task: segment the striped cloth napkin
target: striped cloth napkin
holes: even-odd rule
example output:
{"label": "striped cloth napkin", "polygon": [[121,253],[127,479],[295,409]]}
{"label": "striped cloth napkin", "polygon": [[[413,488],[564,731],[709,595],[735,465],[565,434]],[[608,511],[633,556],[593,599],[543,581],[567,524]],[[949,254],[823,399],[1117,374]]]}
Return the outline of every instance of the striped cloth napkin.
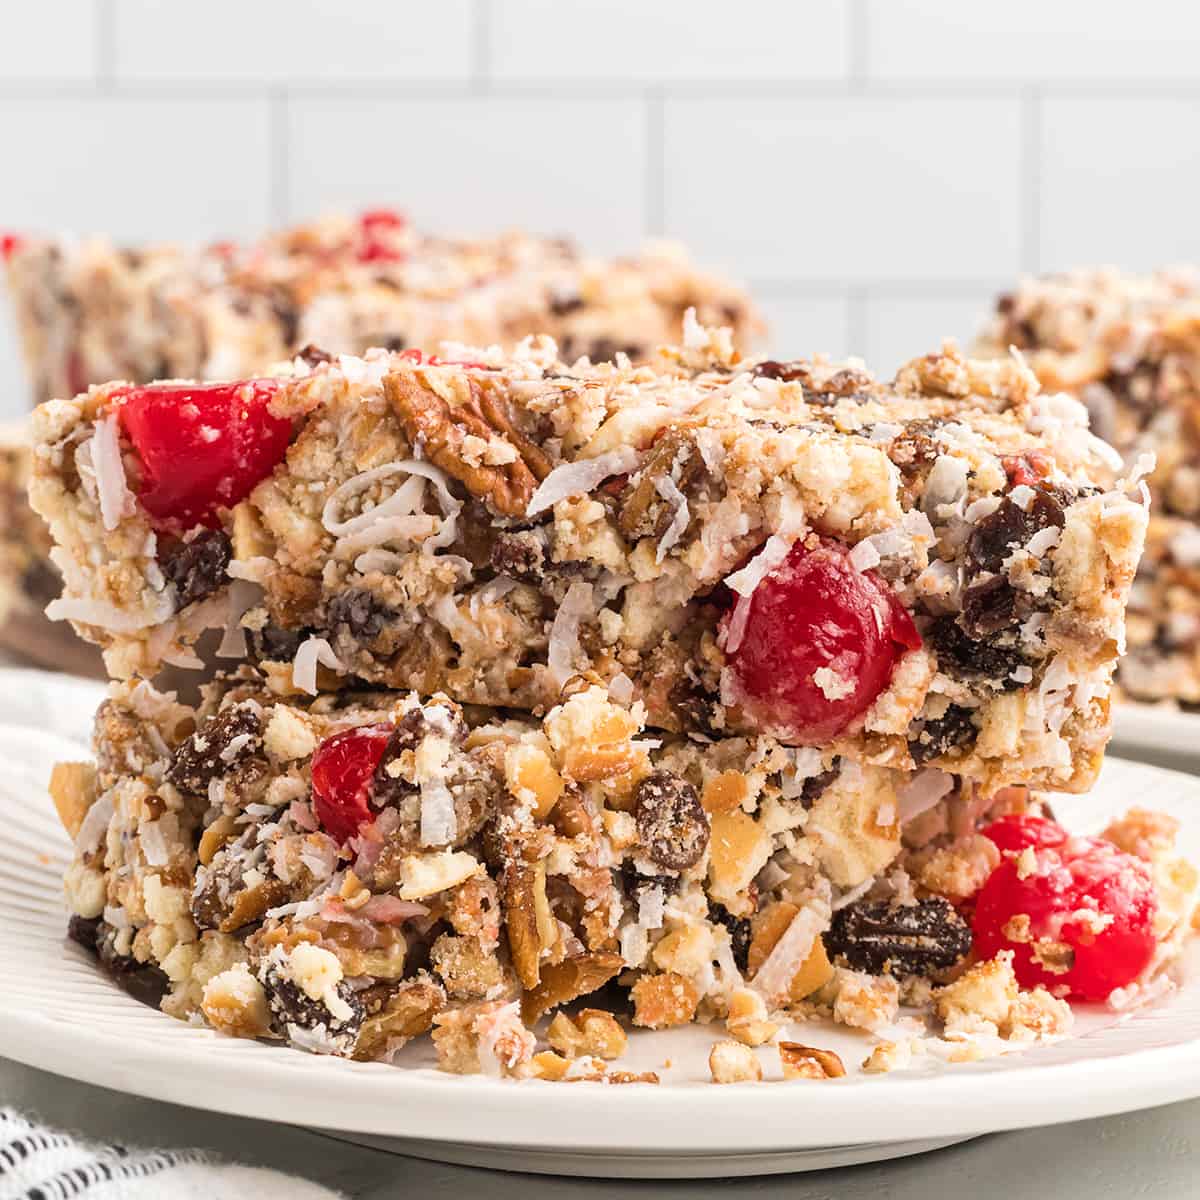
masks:
{"label": "striped cloth napkin", "polygon": [[219,1164],[201,1151],[142,1150],[116,1145],[93,1145],[31,1121],[10,1109],[0,1109],[0,1200],[337,1200],[336,1194],[320,1186],[271,1170]]}

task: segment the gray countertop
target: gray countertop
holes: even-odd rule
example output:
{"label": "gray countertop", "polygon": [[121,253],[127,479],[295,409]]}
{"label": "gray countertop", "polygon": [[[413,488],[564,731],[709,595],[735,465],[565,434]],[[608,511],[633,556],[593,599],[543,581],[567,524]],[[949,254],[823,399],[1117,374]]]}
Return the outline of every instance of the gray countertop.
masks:
{"label": "gray countertop", "polygon": [[727,1181],[633,1182],[503,1174],[400,1157],[353,1146],[300,1129],[230,1117],[145,1100],[68,1080],[0,1059],[0,1100],[94,1139],[172,1147],[204,1147],[231,1161],[276,1168],[320,1182],[356,1200],[484,1196],[492,1200],[649,1195],[651,1190],[689,1197],[787,1197],[791,1200],[927,1200],[931,1197],[969,1197],[973,1200],[1044,1197],[1054,1200],[1126,1200],[1131,1197],[1193,1198],[1200,1194],[1196,1157],[1200,1101],[1177,1104],[1125,1116],[980,1138],[926,1155],[834,1171]]}

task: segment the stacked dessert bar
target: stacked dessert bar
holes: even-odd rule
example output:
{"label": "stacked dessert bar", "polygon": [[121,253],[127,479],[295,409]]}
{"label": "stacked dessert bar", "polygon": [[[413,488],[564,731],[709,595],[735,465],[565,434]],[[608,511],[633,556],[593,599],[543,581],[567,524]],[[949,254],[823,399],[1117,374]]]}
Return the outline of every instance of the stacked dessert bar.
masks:
{"label": "stacked dessert bar", "polygon": [[1030,280],[998,301],[996,314],[980,342],[980,352],[999,356],[1016,346],[1047,389],[1069,391],[1088,406],[1094,431],[1117,447],[1131,465],[1142,455],[1153,455],[1156,463],[1149,480],[1153,503],[1145,553],[1129,604],[1129,651],[1119,667],[1118,682],[1127,695],[1142,701],[1175,701],[1187,706],[1200,704],[1200,422],[1200,277],[1192,270],[1165,271],[1146,276],[1128,276],[1109,269]]}
{"label": "stacked dessert bar", "polygon": [[[108,384],[37,410],[32,502],[49,524],[65,589],[51,610],[101,646],[115,683],[96,723],[96,764],[62,764],[51,790],[77,851],[66,882],[74,932],[117,976],[158,986],[165,1011],[236,1035],[277,1038],[316,1052],[380,1060],[430,1030],[444,1070],[562,1079],[644,1080],[615,1069],[629,1025],[657,1029],[703,1020],[724,1025],[709,1065],[720,1082],[762,1074],[757,1048],[775,1041],[785,1077],[836,1078],[843,1065],[823,1048],[778,1039],[789,1021],[822,1013],[877,1035],[866,1069],[901,1066],[914,1047],[888,1035],[902,1000],[927,1011],[950,1058],[1062,1033],[1072,997],[1136,996],[1171,957],[1192,922],[1197,881],[1172,853],[1170,823],[1138,815],[1099,838],[1067,838],[1028,789],[1086,790],[1095,777],[1108,733],[1109,688],[1147,518],[1142,486],[1119,478],[1076,401],[1044,394],[1020,362],[975,363],[951,351],[914,361],[885,386],[856,364],[741,359],[727,330],[705,329],[688,316],[685,341],[642,364],[563,362],[548,337],[515,349],[300,354],[285,371],[232,384]],[[192,707],[144,682],[163,662],[188,663],[201,632],[216,625],[228,668]]]}
{"label": "stacked dessert bar", "polygon": [[[163,244],[123,249],[104,239],[0,237],[28,372],[37,401],[67,397],[114,378],[143,384],[157,379],[236,379],[254,375],[314,342],[329,353],[359,354],[373,345],[400,349],[454,339],[510,346],[533,332],[553,334],[565,359],[609,360],[620,351],[637,360],[677,334],[685,310],[694,306],[703,319],[732,327],[737,344],[746,349],[762,334],[761,320],[743,291],[694,267],[680,246],[662,242],[626,259],[587,258],[569,240],[514,233],[478,239],[449,239],[420,233],[397,213],[379,209],[356,218],[336,216],[277,232],[245,246],[224,242],[197,249]],[[50,665],[97,670],[95,658],[37,618],[46,602],[46,581],[57,591],[56,570],[46,557],[38,522],[24,509],[23,491],[8,492],[7,476],[0,480],[11,514],[0,534],[6,548],[0,569],[0,646]],[[15,478],[26,474],[19,437],[6,438],[4,471]]]}

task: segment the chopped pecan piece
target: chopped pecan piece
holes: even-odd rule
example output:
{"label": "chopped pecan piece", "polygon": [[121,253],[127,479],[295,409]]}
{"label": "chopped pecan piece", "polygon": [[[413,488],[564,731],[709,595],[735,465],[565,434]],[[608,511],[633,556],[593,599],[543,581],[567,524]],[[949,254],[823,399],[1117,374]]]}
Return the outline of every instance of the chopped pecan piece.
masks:
{"label": "chopped pecan piece", "polygon": [[642,975],[633,985],[631,993],[635,1008],[633,1023],[640,1026],[655,1029],[687,1024],[694,1018],[700,998],[699,990],[690,979],[672,972],[667,973]]}
{"label": "chopped pecan piece", "polygon": [[446,1000],[444,989],[424,974],[396,984],[377,985],[358,993],[366,1014],[356,1042],[353,1057],[360,1060],[370,1060],[397,1048],[410,1039],[426,1032],[432,1027],[434,1017],[445,1008]]}
{"label": "chopped pecan piece", "polygon": [[604,985],[620,971],[624,964],[619,954],[608,952],[594,952],[575,956],[556,963],[542,966],[540,981],[536,987],[526,992],[521,1003],[522,1018],[527,1023],[534,1021],[544,1013],[575,998],[592,993]]}
{"label": "chopped pecan piece", "polygon": [[[431,390],[421,386],[408,376],[393,373],[383,380],[384,392],[400,419],[411,443],[423,445],[425,455],[436,465],[463,484],[473,496],[488,503],[495,512],[509,517],[522,517],[538,482],[548,474],[552,466],[540,448],[516,429],[504,398],[483,386],[473,383],[471,401],[453,408]],[[467,462],[465,440],[470,435],[490,442],[499,436],[513,447],[517,455],[512,462],[496,465]]]}
{"label": "chopped pecan piece", "polygon": [[845,1068],[839,1056],[834,1052],[787,1041],[780,1041],[779,1048],[781,1063],[785,1080],[801,1078],[822,1080],[845,1077]]}
{"label": "chopped pecan piece", "polygon": [[661,540],[675,516],[676,507],[660,493],[656,482],[668,477],[686,498],[707,474],[705,464],[692,436],[687,430],[669,429],[659,437],[648,460],[640,472],[636,486],[631,487],[622,502],[617,525],[626,538],[633,540],[649,537]]}

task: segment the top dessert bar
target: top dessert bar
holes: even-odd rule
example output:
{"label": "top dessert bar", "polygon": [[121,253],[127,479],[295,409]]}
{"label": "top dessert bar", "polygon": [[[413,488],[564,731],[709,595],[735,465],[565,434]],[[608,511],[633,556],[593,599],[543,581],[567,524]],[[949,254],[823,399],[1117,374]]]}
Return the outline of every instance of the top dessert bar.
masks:
{"label": "top dessert bar", "polygon": [[1028,281],[998,301],[996,314],[978,344],[979,353],[1004,356],[1014,346],[1023,354],[1045,387],[1070,391],[1088,407],[1094,432],[1110,441],[1132,463],[1149,453],[1157,460],[1148,480],[1154,508],[1145,554],[1129,603],[1129,652],[1118,667],[1118,681],[1125,692],[1138,699],[1200,703],[1200,592],[1195,571],[1200,562],[1200,355],[1200,274],[1181,269],[1131,277],[1112,270],[1093,270]]}
{"label": "top dessert bar", "polygon": [[619,697],[644,703],[649,726],[704,735],[765,734],[893,769],[935,766],[993,789],[1014,782],[1083,790],[1096,774],[1107,738],[1109,677],[1124,640],[1124,606],[1146,529],[1144,487],[1113,482],[1112,450],[1089,433],[1083,408],[1070,398],[1044,394],[1020,362],[972,363],[952,349],[911,362],[886,386],[855,364],[740,360],[727,331],[705,330],[689,320],[683,348],[664,348],[653,365],[563,363],[545,338],[513,353],[447,348],[442,358],[372,351],[364,359],[296,359],[288,373],[233,385],[108,385],[37,410],[31,503],[48,521],[66,591],[48,610],[103,646],[109,673],[122,678],[189,661],[202,630],[224,626],[223,654],[257,660],[278,695],[332,689],[351,679],[543,713],[581,680],[604,682]]}
{"label": "top dessert bar", "polygon": [[251,374],[313,342],[331,351],[361,353],[369,347],[427,346],[445,339],[510,346],[526,334],[545,333],[557,338],[565,356],[609,359],[619,349],[638,359],[675,334],[685,309],[695,306],[704,319],[733,326],[740,345],[756,338],[761,324],[744,291],[695,269],[680,247],[665,243],[648,246],[639,256],[609,260],[584,257],[571,241],[512,232],[488,238],[448,239],[419,233],[397,213],[380,209],[355,219],[339,216],[287,229],[244,247],[226,241],[194,250],[168,244],[122,249],[105,240],[6,238],[2,244],[30,376],[37,400],[70,397],[91,384],[117,378],[145,382],[158,378],[232,379]]}

